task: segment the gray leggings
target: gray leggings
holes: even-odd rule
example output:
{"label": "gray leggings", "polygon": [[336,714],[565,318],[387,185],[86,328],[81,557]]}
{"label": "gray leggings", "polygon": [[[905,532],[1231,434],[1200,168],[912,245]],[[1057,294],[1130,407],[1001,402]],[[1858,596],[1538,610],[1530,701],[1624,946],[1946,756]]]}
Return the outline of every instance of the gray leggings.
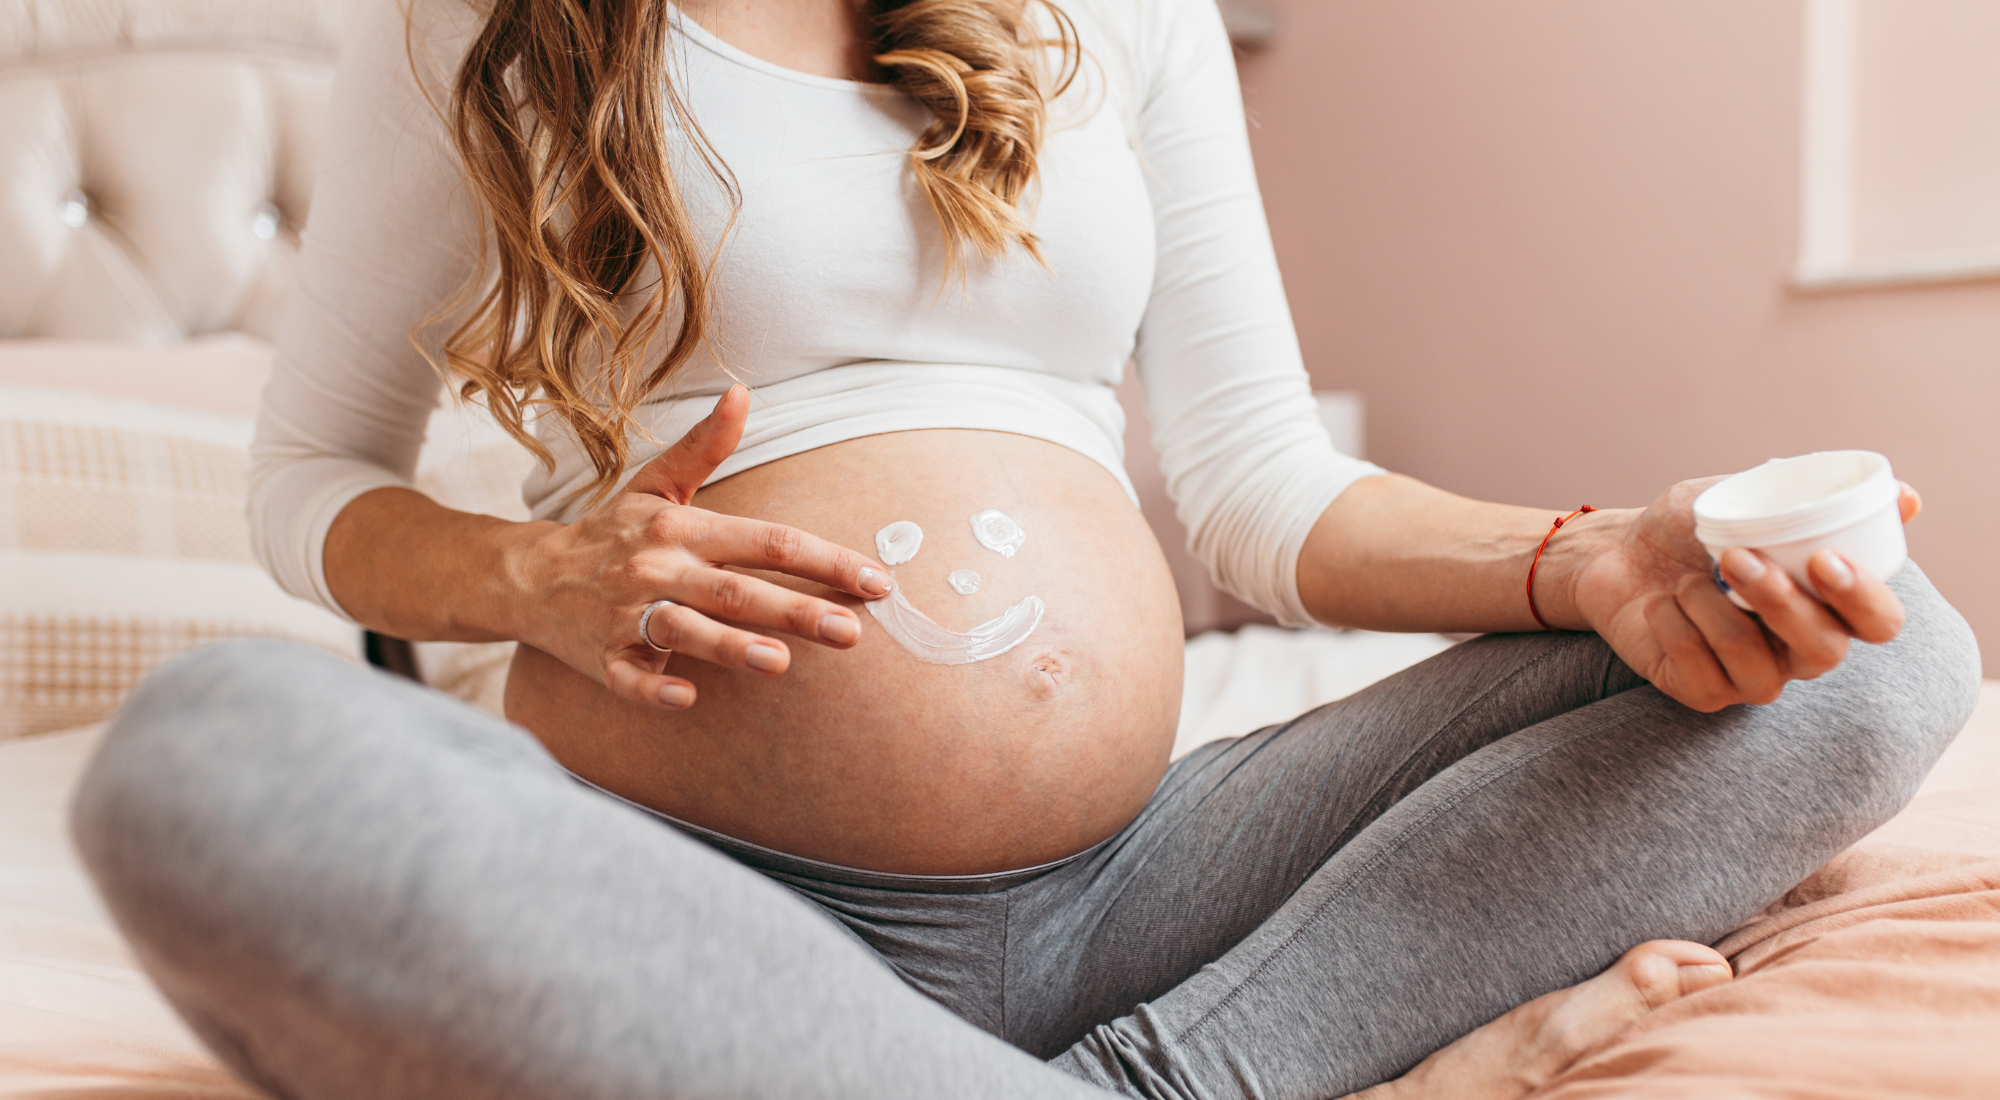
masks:
{"label": "gray leggings", "polygon": [[1597,973],[1630,945],[1654,937],[1715,941],[1902,806],[1973,707],[1979,672],[1971,633],[1912,565],[1895,578],[1911,622],[1894,644],[1863,646],[1821,681],[1792,684],[1777,703],[1700,715],[1661,696],[1588,635],[1487,636],[1289,723],[1202,748],[1175,765],[1142,815],[1104,845],[1050,867],[985,877],[937,878],[860,873],[681,830],[575,782],[525,733],[440,695],[297,648],[252,642],[217,646],[172,663],[136,694],[88,772],[74,811],[78,843],[114,914],[169,999],[228,1064],[280,1096],[304,1098],[924,1098],[1333,1096],[1396,1076],[1431,1051],[1518,1003]]}

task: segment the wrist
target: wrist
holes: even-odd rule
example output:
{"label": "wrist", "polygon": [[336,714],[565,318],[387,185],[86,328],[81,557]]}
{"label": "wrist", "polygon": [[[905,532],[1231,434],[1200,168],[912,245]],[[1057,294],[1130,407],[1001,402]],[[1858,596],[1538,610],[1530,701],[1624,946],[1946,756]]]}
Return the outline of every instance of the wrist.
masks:
{"label": "wrist", "polygon": [[464,625],[508,639],[540,646],[537,611],[546,605],[546,593],[550,590],[551,564],[556,559],[551,542],[568,530],[566,525],[552,521],[512,522],[495,519],[488,567],[482,570],[478,599],[471,601],[479,622]]}
{"label": "wrist", "polygon": [[1615,548],[1641,512],[1636,509],[1595,509],[1565,521],[1541,545],[1541,558],[1533,571],[1532,604],[1548,627],[1559,630],[1587,631],[1594,628],[1582,610],[1578,584],[1593,563]]}

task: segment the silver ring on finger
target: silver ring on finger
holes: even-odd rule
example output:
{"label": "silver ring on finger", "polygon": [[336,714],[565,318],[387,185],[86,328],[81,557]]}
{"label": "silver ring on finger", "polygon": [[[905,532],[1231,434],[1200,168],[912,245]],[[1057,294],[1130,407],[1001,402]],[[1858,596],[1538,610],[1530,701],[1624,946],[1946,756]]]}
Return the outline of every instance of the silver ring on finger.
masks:
{"label": "silver ring on finger", "polygon": [[655,612],[665,608],[680,606],[673,601],[661,599],[648,604],[642,611],[639,618],[639,632],[646,645],[654,651],[665,654],[672,654],[672,650],[655,642],[649,632],[650,620]]}

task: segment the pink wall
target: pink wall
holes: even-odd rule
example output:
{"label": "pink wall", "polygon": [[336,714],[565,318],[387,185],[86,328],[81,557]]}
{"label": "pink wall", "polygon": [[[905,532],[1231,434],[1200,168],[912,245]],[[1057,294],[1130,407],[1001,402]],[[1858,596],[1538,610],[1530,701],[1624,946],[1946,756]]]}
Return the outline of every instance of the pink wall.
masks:
{"label": "pink wall", "polygon": [[1918,252],[2000,248],[2000,141],[1993,140],[1993,104],[2000,104],[2000,64],[1995,63],[1994,48],[2000,41],[2000,5],[1989,0],[1865,0],[1857,5],[1856,98],[1855,251],[1862,256]]}
{"label": "pink wall", "polygon": [[1734,471],[1773,456],[1841,446],[1880,449],[1926,496],[1926,512],[1909,531],[1914,555],[1982,636],[1988,676],[2000,676],[2000,282],[1806,297],[1786,287],[1797,249],[1803,7],[1795,0],[1280,0],[1284,29],[1276,44],[1241,63],[1261,177],[1305,354],[1319,388],[1359,388],[1368,402],[1370,458],[1461,493],[1552,508],[1642,504],[1678,478]]}

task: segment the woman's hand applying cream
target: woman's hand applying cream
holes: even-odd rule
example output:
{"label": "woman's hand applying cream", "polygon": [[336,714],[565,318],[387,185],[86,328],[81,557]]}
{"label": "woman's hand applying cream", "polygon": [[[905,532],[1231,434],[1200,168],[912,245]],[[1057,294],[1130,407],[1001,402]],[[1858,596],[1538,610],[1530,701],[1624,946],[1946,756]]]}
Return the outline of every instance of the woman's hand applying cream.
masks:
{"label": "woman's hand applying cream", "polygon": [[748,391],[736,386],[721,397],[710,416],[636,474],[626,488],[578,523],[516,522],[450,510],[410,488],[386,487],[365,492],[342,510],[327,534],[324,556],[327,585],[345,612],[369,628],[400,639],[465,641],[518,640],[603,683],[621,698],[652,707],[681,709],[694,704],[694,685],[667,672],[670,656],[644,643],[638,632],[642,609],[656,601],[672,601],[649,618],[650,638],[677,662],[696,660],[766,677],[778,676],[791,665],[788,645],[764,631],[778,631],[838,649],[856,644],[862,624],[854,609],[729,569],[733,566],[776,572],[867,600],[883,596],[891,587],[886,568],[860,554],[791,527],[718,514],[692,506],[696,490],[739,443],[749,408]]}
{"label": "woman's hand applying cream", "polygon": [[[858,641],[861,622],[853,609],[727,569],[738,566],[787,574],[868,600],[889,591],[887,569],[860,554],[794,528],[711,512],[692,506],[698,488],[739,443],[749,408],[749,392],[739,385],[725,393],[710,416],[636,474],[620,493],[574,525],[558,526],[540,539],[526,568],[545,606],[540,628],[522,639],[601,681],[619,697],[676,710],[692,705],[696,690],[688,680],[667,674],[668,653],[769,677],[780,675],[791,663],[786,643],[754,628],[778,631],[838,649]],[[673,601],[648,618],[651,647],[638,635],[641,612],[656,600]]]}

